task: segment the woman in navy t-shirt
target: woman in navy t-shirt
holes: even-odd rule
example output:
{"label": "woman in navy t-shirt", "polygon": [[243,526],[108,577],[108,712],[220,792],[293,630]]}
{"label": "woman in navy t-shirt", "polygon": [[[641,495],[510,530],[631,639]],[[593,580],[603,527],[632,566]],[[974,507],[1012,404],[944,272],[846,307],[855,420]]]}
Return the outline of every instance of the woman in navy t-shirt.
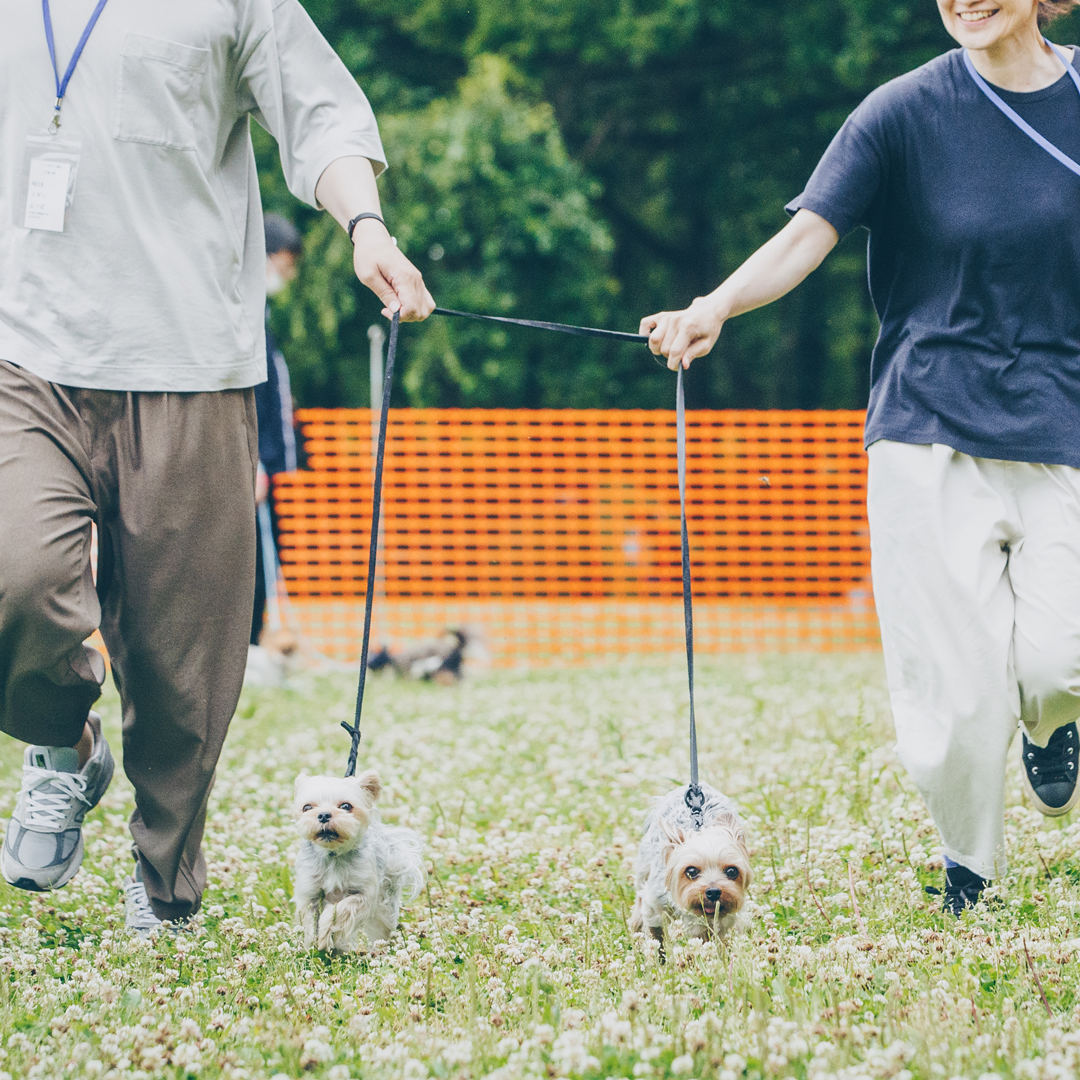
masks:
{"label": "woman in navy t-shirt", "polygon": [[1021,722],[1023,775],[1029,797],[1045,815],[1064,815],[1080,798],[1077,775],[1080,686],[1080,75],[1068,72],[1078,53],[1048,45],[1039,28],[1080,0],[937,0],[946,29],[963,46],[877,89],[854,111],[833,140],[801,195],[786,207],[794,219],[718,288],[683,311],[658,313],[641,321],[652,347],[674,369],[710,352],[726,319],[769,303],[791,290],[819,265],[841,236],[860,225],[869,229],[870,289],[882,327],[873,353],[866,435],[873,580],[900,757],[922,793],[944,840],[946,905],[957,915],[1004,869],[1004,784],[1008,748]]}

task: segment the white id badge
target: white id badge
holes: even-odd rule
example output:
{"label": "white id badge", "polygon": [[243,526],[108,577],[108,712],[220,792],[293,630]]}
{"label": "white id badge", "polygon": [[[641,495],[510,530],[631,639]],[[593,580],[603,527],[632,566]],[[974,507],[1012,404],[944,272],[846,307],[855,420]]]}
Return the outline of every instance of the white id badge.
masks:
{"label": "white id badge", "polygon": [[78,140],[47,135],[27,135],[22,176],[22,197],[16,204],[16,225],[26,228],[63,233],[73,199],[81,146]]}

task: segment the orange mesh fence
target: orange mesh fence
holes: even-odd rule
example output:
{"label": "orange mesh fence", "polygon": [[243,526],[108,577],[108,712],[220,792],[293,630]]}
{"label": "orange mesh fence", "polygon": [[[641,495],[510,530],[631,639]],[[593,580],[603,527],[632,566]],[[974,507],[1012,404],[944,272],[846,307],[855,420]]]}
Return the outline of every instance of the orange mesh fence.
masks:
{"label": "orange mesh fence", "polygon": [[[674,412],[655,410],[473,410],[391,409],[384,480],[385,539],[376,600],[377,637],[398,642],[435,635],[445,625],[468,623],[483,627],[496,662],[564,660],[678,650],[683,642]],[[877,643],[877,627],[870,599],[861,411],[720,411],[688,413],[688,501],[699,648],[704,652],[738,649],[857,648]],[[277,478],[275,488],[284,576],[301,626],[321,650],[342,659],[358,656],[370,526],[372,467],[370,410],[300,410],[309,469]]]}

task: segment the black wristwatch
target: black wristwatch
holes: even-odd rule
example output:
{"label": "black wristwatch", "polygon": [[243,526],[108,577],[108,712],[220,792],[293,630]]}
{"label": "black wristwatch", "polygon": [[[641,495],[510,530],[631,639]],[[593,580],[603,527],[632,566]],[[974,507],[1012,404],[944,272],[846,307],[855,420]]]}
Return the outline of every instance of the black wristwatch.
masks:
{"label": "black wristwatch", "polygon": [[386,227],[385,221],[379,214],[372,212],[365,212],[357,215],[348,222],[347,231],[350,241],[353,242],[353,234],[356,226],[361,220],[370,218],[377,220]]}

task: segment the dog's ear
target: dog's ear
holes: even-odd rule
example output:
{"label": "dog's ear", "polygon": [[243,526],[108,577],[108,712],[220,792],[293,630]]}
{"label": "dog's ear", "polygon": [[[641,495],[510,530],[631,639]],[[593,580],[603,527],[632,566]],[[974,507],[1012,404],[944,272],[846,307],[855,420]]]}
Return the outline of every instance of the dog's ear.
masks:
{"label": "dog's ear", "polygon": [[745,846],[746,842],[745,828],[742,820],[735,812],[729,811],[725,811],[717,817],[715,824],[729,830],[740,844]]}
{"label": "dog's ear", "polygon": [[685,842],[686,837],[684,831],[672,821],[662,816],[658,820],[658,825],[663,836],[666,842],[666,846],[674,847],[680,845]]}
{"label": "dog's ear", "polygon": [[361,789],[368,793],[373,803],[378,800],[381,793],[381,783],[379,775],[377,771],[370,768],[355,778]]}
{"label": "dog's ear", "polygon": [[294,798],[298,796],[302,785],[310,778],[307,774],[302,774],[296,777],[294,784]]}

